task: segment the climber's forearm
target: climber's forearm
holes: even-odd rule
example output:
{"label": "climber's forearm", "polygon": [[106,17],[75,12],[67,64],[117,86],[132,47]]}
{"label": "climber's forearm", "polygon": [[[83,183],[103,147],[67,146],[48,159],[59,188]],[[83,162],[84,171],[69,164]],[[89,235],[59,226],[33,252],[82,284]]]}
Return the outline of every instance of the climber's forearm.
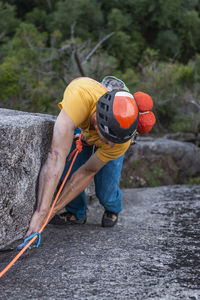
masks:
{"label": "climber's forearm", "polygon": [[47,159],[44,165],[41,170],[39,180],[39,188],[37,206],[37,212],[44,212],[48,211],[51,204],[52,200],[54,194],[60,178],[64,169],[66,158],[70,151],[73,139],[74,133],[74,125],[72,121],[68,115],[62,110],[58,117],[54,127],[52,142],[50,150],[48,154]]}
{"label": "climber's forearm", "polygon": [[83,165],[72,175],[70,179],[67,183],[61,195],[56,204],[52,213],[51,218],[58,212],[66,205],[81,193],[89,184],[95,175],[105,164],[105,163],[100,160],[97,156],[96,154],[93,154],[87,162]]}
{"label": "climber's forearm", "polygon": [[49,152],[47,160],[42,169],[40,173],[39,184],[39,189],[37,207],[37,211],[40,212],[48,212],[48,211],[50,207],[53,196],[64,168],[65,160],[65,158],[56,158],[55,160],[55,154]]}
{"label": "climber's forearm", "polygon": [[57,213],[65,206],[80,194],[89,184],[93,178],[95,174],[96,173],[88,173],[83,170],[83,168],[79,168],[71,177],[69,181],[67,183],[62,193],[55,206],[51,217],[52,217]]}

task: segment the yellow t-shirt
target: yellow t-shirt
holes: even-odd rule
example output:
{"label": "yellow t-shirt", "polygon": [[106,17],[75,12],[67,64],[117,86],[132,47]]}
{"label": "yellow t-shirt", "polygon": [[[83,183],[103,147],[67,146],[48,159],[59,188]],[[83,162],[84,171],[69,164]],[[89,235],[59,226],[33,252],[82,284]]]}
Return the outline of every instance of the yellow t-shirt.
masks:
{"label": "yellow t-shirt", "polygon": [[67,87],[64,93],[63,100],[58,104],[60,109],[64,108],[64,110],[70,117],[74,123],[75,127],[79,127],[83,133],[84,139],[88,144],[94,145],[98,148],[96,152],[99,159],[104,162],[107,162],[114,159],[119,157],[124,154],[130,145],[130,140],[122,144],[115,144],[113,148],[109,145],[104,143],[99,137],[96,131],[90,128],[90,119],[93,114],[96,110],[96,104],[98,100],[101,96],[107,92],[107,89],[103,85],[96,81],[87,77],[81,77],[72,81]]}

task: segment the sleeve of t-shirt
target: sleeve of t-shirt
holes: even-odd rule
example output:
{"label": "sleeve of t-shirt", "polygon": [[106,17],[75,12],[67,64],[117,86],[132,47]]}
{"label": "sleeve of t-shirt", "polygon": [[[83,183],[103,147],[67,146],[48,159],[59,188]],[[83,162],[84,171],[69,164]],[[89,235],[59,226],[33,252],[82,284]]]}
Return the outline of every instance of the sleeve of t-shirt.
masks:
{"label": "sleeve of t-shirt", "polygon": [[115,144],[114,147],[109,146],[111,145],[105,144],[104,145],[104,146],[97,149],[96,154],[98,158],[102,161],[106,163],[117,158],[121,156],[126,152],[130,145],[131,141],[128,141],[128,142],[121,144]]}
{"label": "sleeve of t-shirt", "polygon": [[72,83],[70,83],[67,87],[64,93],[63,99],[58,105],[61,110],[63,108],[65,112],[69,115],[73,122],[75,126],[76,127],[77,127],[89,117],[90,109],[90,99],[88,98],[88,94],[83,92],[82,88]]}

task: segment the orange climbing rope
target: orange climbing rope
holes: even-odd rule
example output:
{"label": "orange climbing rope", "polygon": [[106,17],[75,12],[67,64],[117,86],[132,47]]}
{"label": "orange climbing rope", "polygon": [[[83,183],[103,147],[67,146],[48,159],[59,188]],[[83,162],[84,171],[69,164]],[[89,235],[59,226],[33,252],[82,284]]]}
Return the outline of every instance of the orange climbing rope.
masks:
{"label": "orange climbing rope", "polygon": [[[70,154],[69,161],[74,153],[74,156],[70,166],[66,175],[62,183],[54,200],[48,214],[44,223],[38,232],[39,235],[43,231],[46,226],[48,222],[54,207],[62,190],[65,183],[71,171],[73,165],[75,161],[78,154],[79,153],[82,151],[82,141],[81,143],[82,133],[79,138],[76,141],[75,139],[76,147],[74,151],[73,152],[71,156]],[[0,278],[6,273],[21,256],[33,242],[37,239],[37,235],[35,235],[23,248],[13,259],[0,273]]]}

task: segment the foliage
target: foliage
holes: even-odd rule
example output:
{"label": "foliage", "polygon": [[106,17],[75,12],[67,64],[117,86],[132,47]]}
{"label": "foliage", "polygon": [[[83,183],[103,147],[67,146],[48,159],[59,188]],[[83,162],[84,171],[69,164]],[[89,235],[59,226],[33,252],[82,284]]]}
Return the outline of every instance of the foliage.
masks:
{"label": "foliage", "polygon": [[191,177],[190,179],[189,177],[189,181],[188,184],[193,185],[200,185],[200,177]]}
{"label": "foliage", "polygon": [[15,7],[11,5],[7,4],[3,4],[2,0],[1,2],[0,0],[0,43],[5,42],[7,37],[12,34],[15,30],[19,23],[19,21],[15,16]]}
{"label": "foliage", "polygon": [[18,77],[16,72],[14,71],[16,62],[15,58],[11,57],[13,58],[9,59],[1,65],[0,74],[0,85],[1,97],[3,101],[6,101],[11,95],[11,97],[15,97],[18,92],[19,92]]}
{"label": "foliage", "polygon": [[[49,97],[51,93],[48,93],[48,87],[51,83],[47,76],[43,76],[43,72],[47,71],[45,61],[48,56],[48,52],[42,50],[46,41],[46,34],[42,33],[39,33],[35,26],[31,24],[21,23],[20,27],[18,28],[14,37],[7,45],[7,50],[8,54],[5,58],[1,66],[0,89],[3,100],[7,99],[7,107],[12,107],[12,108],[29,110],[31,109],[45,111],[45,101],[49,102]],[[37,106],[37,99],[40,99],[41,105]],[[41,95],[36,92],[40,89]],[[41,90],[41,82],[44,86]],[[15,100],[13,104],[13,99]]]}
{"label": "foliage", "polygon": [[155,43],[156,48],[160,50],[160,53],[161,57],[176,57],[180,52],[182,45],[180,40],[175,32],[171,29],[169,31],[169,29],[167,30],[160,30],[156,38]]}
{"label": "foliage", "polygon": [[199,52],[199,48],[198,46],[200,42],[200,34],[199,36],[200,28],[200,20],[198,12],[194,10],[190,10],[192,11],[187,11],[182,15],[180,25],[181,25],[179,31],[178,31],[180,38],[182,42],[182,48],[181,53],[183,60],[183,62],[187,62],[198,50]]}
{"label": "foliage", "polygon": [[197,132],[200,122],[199,112],[200,108],[200,86],[198,82],[199,78],[199,55],[194,61],[189,61],[187,65],[179,64],[181,63],[165,62],[159,62],[155,53],[149,49],[144,55],[143,64],[140,64],[141,70],[138,83],[135,88],[148,93],[154,98],[154,110],[157,120],[157,131],[174,131]]}
{"label": "foliage", "polygon": [[146,174],[148,185],[148,186],[153,187],[161,185],[163,175],[164,171],[163,168],[158,165],[152,165],[149,170]]}
{"label": "foliage", "polygon": [[74,77],[83,76],[90,76],[97,80],[101,80],[104,76],[109,74],[122,78],[133,92],[141,90],[150,94],[154,100],[154,111],[158,120],[154,132],[184,130],[198,132],[200,125],[199,117],[200,97],[200,0],[127,0],[123,1],[117,0],[75,0],[71,2],[67,0],[47,0],[43,1],[35,0],[6,0],[0,0],[0,101],[2,107],[53,113],[57,112],[56,104],[61,97],[66,86]]}
{"label": "foliage", "polygon": [[47,28],[48,20],[48,16],[46,11],[38,8],[34,8],[32,11],[26,14],[26,22],[32,24],[36,26],[36,28],[40,30],[41,31],[45,31]]}
{"label": "foliage", "polygon": [[172,130],[175,132],[182,132],[180,131],[187,132],[193,132],[195,128],[196,119],[193,114],[177,114],[174,118],[173,123],[171,125]]}
{"label": "foliage", "polygon": [[165,177],[167,177],[166,167],[165,167],[161,161],[154,161],[150,164],[145,161],[144,159],[139,159],[141,160],[135,160],[131,162],[128,168],[124,168],[122,174],[120,181],[120,186],[123,188],[142,187],[146,187],[148,186],[153,187],[161,185],[165,183]]}
{"label": "foliage", "polygon": [[72,24],[76,21],[77,27],[77,33],[82,39],[89,38],[93,35],[96,35],[96,30],[100,30],[103,25],[103,19],[102,12],[99,6],[98,1],[94,0],[93,1],[89,0],[74,0],[72,5],[71,1],[66,0],[64,1],[59,1],[57,5],[57,9],[52,14],[52,21],[49,22],[49,27],[50,31],[54,31],[55,29],[59,29],[62,33],[64,38],[68,38],[70,35],[70,29]]}

